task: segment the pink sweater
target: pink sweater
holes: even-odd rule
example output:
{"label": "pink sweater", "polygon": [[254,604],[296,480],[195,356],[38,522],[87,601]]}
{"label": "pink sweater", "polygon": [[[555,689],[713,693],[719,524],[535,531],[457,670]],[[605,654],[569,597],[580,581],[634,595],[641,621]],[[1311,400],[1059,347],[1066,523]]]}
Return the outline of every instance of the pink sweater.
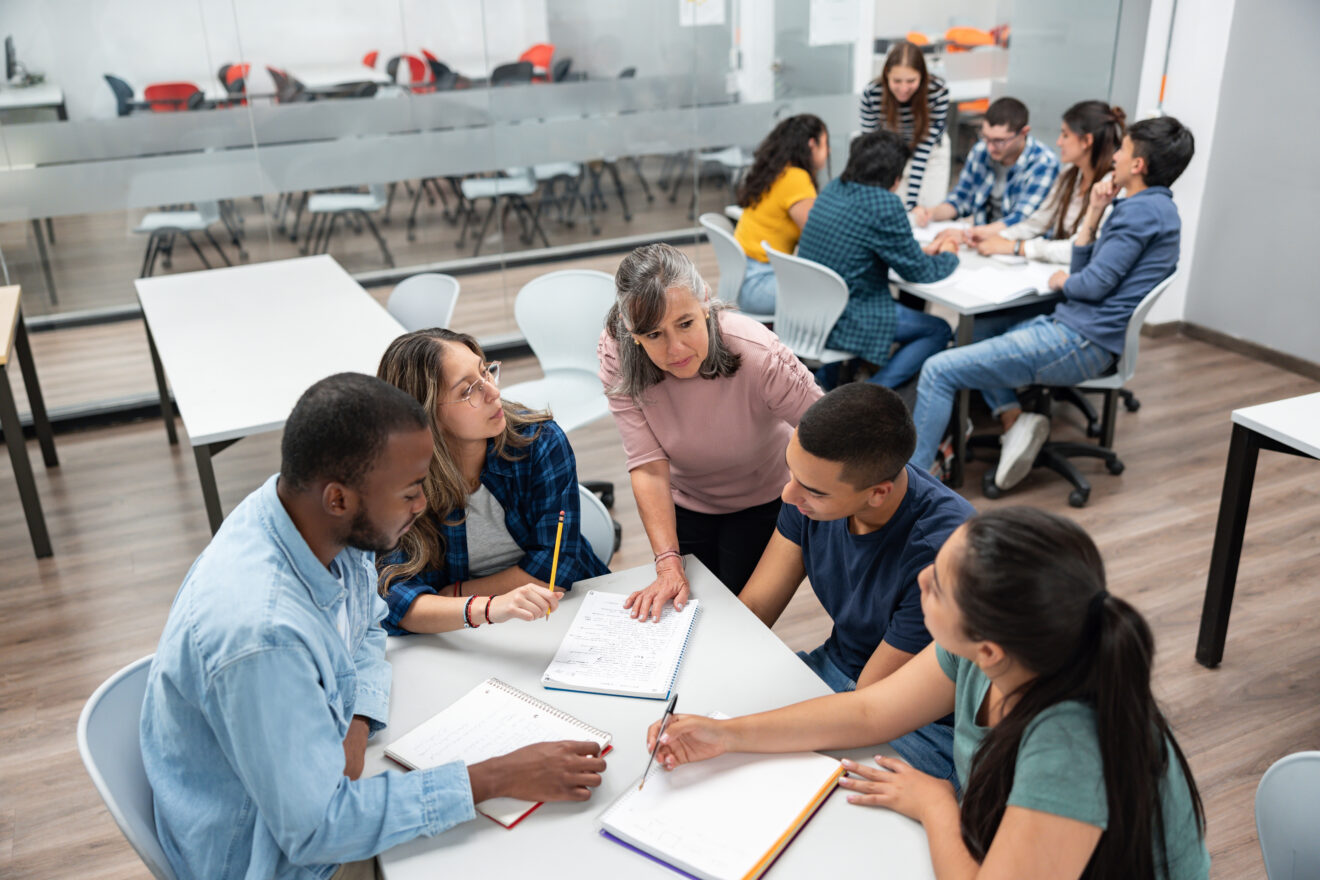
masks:
{"label": "pink sweater", "polygon": [[[720,327],[728,349],[741,356],[741,365],[733,377],[714,379],[665,377],[644,393],[642,407],[626,397],[610,396],[609,405],[622,437],[629,471],[652,461],[669,460],[672,496],[677,505],[702,513],[730,513],[771,501],[780,494],[789,476],[783,452],[803,412],[823,394],[810,371],[762,324],[738,313],[719,312]],[[618,343],[604,332],[599,343],[600,376],[607,389],[616,383],[619,369]]]}

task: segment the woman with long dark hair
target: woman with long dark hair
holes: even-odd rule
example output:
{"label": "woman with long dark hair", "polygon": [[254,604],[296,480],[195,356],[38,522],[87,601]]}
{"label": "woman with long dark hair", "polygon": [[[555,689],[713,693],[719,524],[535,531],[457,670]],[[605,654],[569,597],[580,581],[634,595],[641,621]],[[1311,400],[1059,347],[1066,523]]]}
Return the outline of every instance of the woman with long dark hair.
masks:
{"label": "woman with long dark hair", "polygon": [[817,175],[827,164],[829,153],[828,130],[820,118],[808,113],[781,120],[757,148],[752,166],[738,188],[737,203],[744,209],[734,233],[747,258],[747,269],[737,303],[747,312],[773,314],[777,290],[774,275],[762,245],[763,240],[779,251],[792,254],[817,194]]}
{"label": "woman with long dark hair", "polygon": [[863,90],[860,113],[862,133],[883,129],[898,133],[911,150],[911,156],[904,169],[898,193],[908,211],[920,204],[936,204],[946,195],[950,165],[950,148],[946,130],[949,102],[949,89],[941,78],[929,74],[921,48],[903,39],[895,43],[889,50],[880,75]]}
{"label": "woman with long dark hair", "polygon": [[416,398],[430,415],[434,454],[423,487],[428,510],[401,539],[399,550],[380,560],[380,591],[390,609],[384,625],[391,634],[441,632],[516,619],[531,620],[556,607],[558,595],[548,589],[560,512],[565,513],[555,589],[608,572],[580,532],[579,492],[573,452],[562,430],[546,411],[533,411],[501,397],[498,386],[500,363],[487,361],[477,341],[468,334],[438,328],[404,334],[389,345],[378,368],[378,377]]}
{"label": "woman with long dark hair", "polygon": [[877,756],[878,769],[844,761],[850,775],[841,781],[852,803],[887,807],[924,824],[937,877],[1092,878],[1180,880],[1209,876],[1203,808],[1190,768],[1151,692],[1152,632],[1140,612],[1107,591],[1101,556],[1088,535],[1070,520],[1031,508],[1008,508],[977,515],[954,532],[919,579],[925,623],[936,642],[882,681],[852,693],[836,694],[756,715],[720,721],[696,715],[674,716],[660,744],[659,757],[667,768],[731,751],[779,752],[856,747],[892,739],[954,711],[954,760],[963,792],[959,802],[951,783],[921,773],[900,760]]}
{"label": "woman with long dark hair", "polygon": [[1071,261],[1072,242],[1086,213],[1092,188],[1113,171],[1113,155],[1121,146],[1126,129],[1124,110],[1100,100],[1089,100],[1076,103],[1064,113],[1057,143],[1061,161],[1069,167],[1060,174],[1040,208],[1024,220],[990,236],[972,236],[980,254],[1016,254],[1040,261],[1067,264]]}

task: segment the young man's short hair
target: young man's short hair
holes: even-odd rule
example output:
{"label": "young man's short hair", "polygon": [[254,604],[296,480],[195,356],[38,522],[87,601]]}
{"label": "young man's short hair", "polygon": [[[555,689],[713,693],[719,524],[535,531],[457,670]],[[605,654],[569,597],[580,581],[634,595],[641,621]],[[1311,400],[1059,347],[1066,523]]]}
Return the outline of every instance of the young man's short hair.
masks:
{"label": "young man's short hair", "polygon": [[912,151],[898,133],[887,130],[878,130],[860,136],[852,141],[847,165],[839,178],[843,181],[890,189],[899,178]]}
{"label": "young man's short hair", "polygon": [[860,490],[896,478],[916,448],[916,433],[914,423],[906,405],[898,394],[885,387],[865,382],[841,385],[816,401],[802,416],[797,429],[798,442],[806,452],[816,457],[842,464],[842,478]]}
{"label": "young man's short hair", "polygon": [[1004,126],[1013,132],[1020,132],[1029,122],[1029,112],[1025,104],[1019,100],[1011,97],[1004,97],[998,99],[988,106],[984,119],[986,124],[990,126]]}
{"label": "young man's short hair", "polygon": [[281,479],[293,490],[302,490],[321,480],[337,482],[350,487],[359,487],[362,479],[374,466],[393,433],[430,428],[425,410],[414,398],[397,388],[374,377],[356,373],[340,373],[318,381],[299,397],[286,423],[281,445]]}
{"label": "young man's short hair", "polygon": [[1142,157],[1145,161],[1146,170],[1142,178],[1147,186],[1170,186],[1184,171],[1194,154],[1194,139],[1192,133],[1174,117],[1164,116],[1135,123],[1126,131],[1132,142],[1135,157]]}

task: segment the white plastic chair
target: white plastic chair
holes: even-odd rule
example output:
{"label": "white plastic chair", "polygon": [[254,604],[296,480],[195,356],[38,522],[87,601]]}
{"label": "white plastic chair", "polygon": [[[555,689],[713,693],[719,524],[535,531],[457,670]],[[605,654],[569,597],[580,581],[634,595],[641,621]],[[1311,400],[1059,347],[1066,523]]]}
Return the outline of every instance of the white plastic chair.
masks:
{"label": "white plastic chair", "polygon": [[[699,223],[707,230],[707,237],[714,250],[719,268],[718,298],[725,302],[737,303],[746,272],[746,255],[732,232],[732,226],[726,218],[716,213],[705,213],[700,216]],[[775,315],[743,311],[747,316],[764,323],[773,321]]]}
{"label": "white plastic chair", "polygon": [[545,374],[544,378],[501,388],[502,397],[536,408],[550,407],[559,425],[568,432],[608,415],[608,407],[600,379],[596,348],[608,312],[615,300],[614,278],[606,273],[592,270],[564,270],[549,273],[532,280],[520,290],[515,301],[515,319]]}
{"label": "white plastic chair", "polygon": [[157,838],[153,808],[153,794],[146,776],[141,755],[139,725],[148,672],[153,655],[149,655],[124,667],[99,686],[85,704],[77,725],[77,741],[80,754],[94,785],[115,822],[153,876],[161,880],[177,880]]}
{"label": "white plastic chair", "polygon": [[539,222],[539,215],[528,205],[527,198],[536,193],[538,186],[534,171],[530,168],[511,169],[505,177],[467,178],[461,181],[460,190],[469,207],[464,212],[464,220],[457,245],[464,248],[469,229],[475,225],[475,203],[480,199],[490,199],[490,208],[477,233],[473,257],[478,256],[487,232],[498,212],[501,231],[507,210],[513,209],[522,220],[524,232],[520,239],[530,246],[538,233],[547,249],[550,244]]}
{"label": "white plastic chair", "polygon": [[1320,836],[1316,832],[1316,818],[1320,813],[1320,751],[1305,751],[1289,755],[1274,763],[1264,774],[1257,789],[1255,800],[1255,814],[1258,837],[1267,874],[1269,880],[1299,880],[1320,876]]}
{"label": "white plastic chair", "polygon": [[826,348],[826,341],[847,304],[849,294],[846,281],[834,271],[818,263],[777,251],[767,242],[762,242],[775,274],[778,290],[776,298],[775,332],[786,346],[802,359],[824,365],[858,357],[854,352]]}
{"label": "white plastic chair", "polygon": [[585,486],[579,484],[580,506],[580,531],[602,563],[608,566],[614,552],[614,522],[608,510],[600,499]]}
{"label": "white plastic chair", "polygon": [[422,273],[408,278],[398,284],[391,293],[387,301],[386,309],[408,332],[436,327],[449,328],[460,289],[459,281],[451,275],[435,273]]}
{"label": "white plastic chair", "polygon": [[[212,268],[192,233],[203,233],[227,266],[233,266],[232,262],[212,233],[210,227],[223,221],[219,204],[215,201],[196,202],[194,209],[157,211],[146,214],[134,229],[134,233],[148,235],[148,241],[139,277],[150,277],[153,272],[156,260],[163,253],[165,267],[170,269],[174,235],[183,236],[207,269]],[[235,235],[233,239],[242,259],[246,257]]]}
{"label": "white plastic chair", "polygon": [[353,214],[362,221],[375,238],[387,266],[394,267],[394,260],[379,230],[370,215],[385,209],[388,203],[387,189],[384,184],[371,184],[366,192],[332,192],[312,194],[307,200],[306,209],[311,215],[302,253],[327,253],[334,230],[341,217]]}

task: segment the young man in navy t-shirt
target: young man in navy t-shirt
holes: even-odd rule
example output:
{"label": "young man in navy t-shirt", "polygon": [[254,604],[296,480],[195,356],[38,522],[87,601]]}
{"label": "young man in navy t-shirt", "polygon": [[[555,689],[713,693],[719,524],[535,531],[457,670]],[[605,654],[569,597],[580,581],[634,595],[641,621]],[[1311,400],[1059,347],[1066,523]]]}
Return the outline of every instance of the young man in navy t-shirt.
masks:
{"label": "young man in navy t-shirt", "polygon": [[[975,512],[972,506],[925,471],[906,464],[916,443],[915,428],[903,400],[890,389],[867,383],[852,383],[831,391],[806,410],[784,453],[790,472],[775,533],[740,598],[768,627],[774,624],[806,576],[834,626],[829,638],[813,652],[798,654],[834,691],[851,690],[886,677],[931,642],[921,610],[917,576],[933,559],[948,536]],[[893,742],[895,749],[916,768],[953,780],[952,727],[938,722]]]}

